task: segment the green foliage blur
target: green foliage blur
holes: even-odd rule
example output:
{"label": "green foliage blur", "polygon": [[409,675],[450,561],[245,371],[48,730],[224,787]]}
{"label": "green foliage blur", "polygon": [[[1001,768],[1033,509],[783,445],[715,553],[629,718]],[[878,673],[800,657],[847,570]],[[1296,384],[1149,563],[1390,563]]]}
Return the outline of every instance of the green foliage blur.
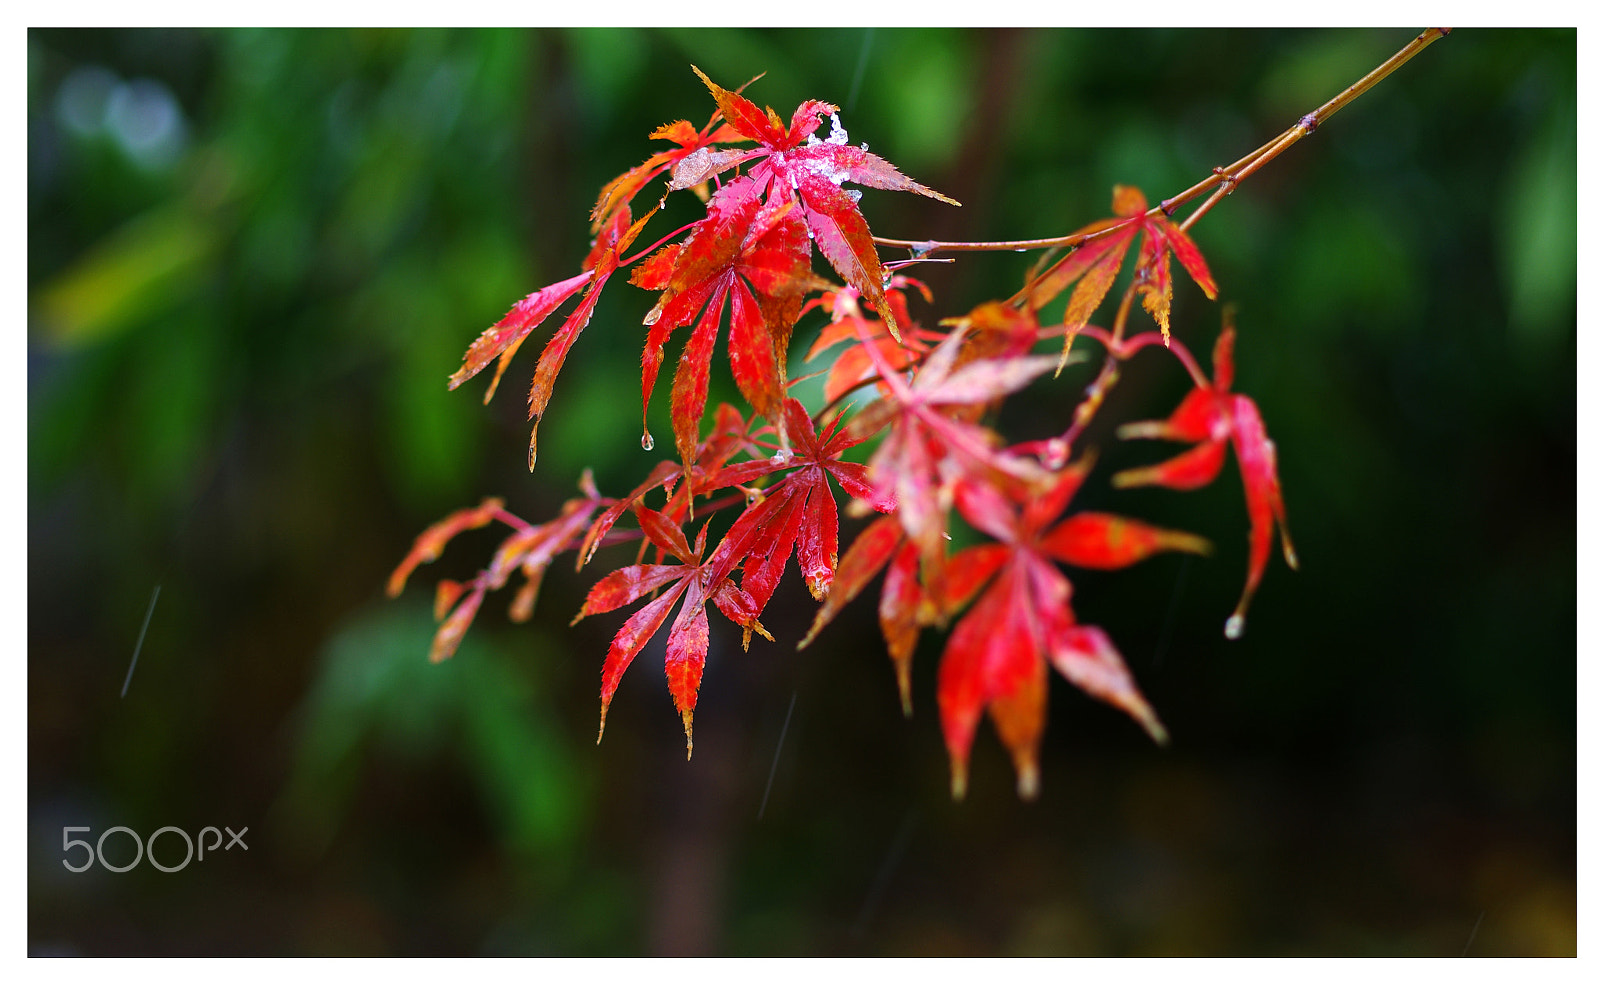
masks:
{"label": "green foliage blur", "polygon": [[[1162,751],[1114,711],[1054,685],[1040,802],[1022,805],[992,730],[980,730],[969,800],[950,803],[933,691],[941,634],[929,632],[915,665],[915,718],[902,719],[868,595],[805,653],[792,650],[815,606],[790,580],[765,618],[778,640],[741,653],[733,630],[715,631],[689,764],[653,646],[626,677],[596,748],[598,668],[621,615],[566,626],[596,574],[555,563],[531,624],[514,628],[492,596],[452,662],[427,664],[434,582],[473,574],[498,540],[487,530],[461,538],[391,603],[381,587],[419,530],[490,493],[531,521],[552,517],[587,467],[610,494],[634,486],[663,454],[639,450],[638,353],[648,295],[614,284],[559,380],[530,477],[521,396],[543,341],[529,344],[486,409],[481,378],[451,394],[443,384],[471,340],[524,294],[578,270],[599,185],[647,156],[653,127],[713,109],[690,64],[749,95],[785,115],[805,97],[840,103],[851,136],[965,207],[868,190],[862,207],[876,234],[897,238],[1008,239],[1064,234],[1107,214],[1114,183],[1166,198],[1269,139],[1405,44],[1413,31],[612,30],[31,30],[28,36],[28,471],[29,949],[36,954],[1572,954],[1576,948],[1576,32],[1455,31],[1240,187],[1193,230],[1239,320],[1237,388],[1257,399],[1276,443],[1301,573],[1274,558],[1242,641],[1221,637],[1243,579],[1245,517],[1235,468],[1196,494],[1110,490],[1107,473],[1165,457],[1171,447],[1117,443],[1115,424],[1167,414],[1187,384],[1174,362],[1151,352],[1130,363],[1091,434],[1102,461],[1079,502],[1208,535],[1213,558],[1163,557],[1118,575],[1074,574],[1077,615],[1110,631],[1175,740]],[[249,845],[172,873],[63,870],[61,828],[249,826]],[[1032,258],[993,253],[920,268],[938,302],[912,311],[930,322],[1016,290]],[[1059,433],[1094,363],[1008,403],[1001,423],[1017,439]],[[1221,313],[1178,271],[1174,330],[1206,363]],[[659,231],[693,219],[693,200],[677,194]],[[719,359],[712,398],[734,396]],[[670,432],[660,391],[651,428]]]}

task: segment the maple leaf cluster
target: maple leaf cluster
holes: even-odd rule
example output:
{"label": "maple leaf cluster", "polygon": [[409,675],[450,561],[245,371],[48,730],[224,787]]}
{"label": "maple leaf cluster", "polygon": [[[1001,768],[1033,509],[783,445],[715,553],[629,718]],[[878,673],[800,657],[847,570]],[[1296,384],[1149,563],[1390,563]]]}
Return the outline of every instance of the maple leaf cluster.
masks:
{"label": "maple leaf cluster", "polygon": [[[911,661],[925,627],[948,629],[938,673],[937,701],[957,798],[966,793],[969,750],[985,712],[1013,758],[1020,795],[1035,796],[1051,668],[1087,694],[1126,712],[1160,743],[1167,733],[1106,631],[1078,620],[1065,567],[1114,571],[1163,552],[1209,553],[1206,539],[1122,516],[1066,509],[1094,466],[1095,452],[1074,446],[1125,359],[1158,343],[1188,367],[1196,385],[1167,420],[1123,425],[1119,435],[1198,444],[1164,464],[1117,473],[1112,485],[1194,489],[1216,478],[1231,443],[1245,484],[1250,548],[1245,591],[1224,632],[1236,638],[1265,567],[1275,526],[1293,566],[1272,444],[1253,400],[1232,392],[1234,330],[1230,322],[1216,344],[1213,378],[1203,377],[1170,329],[1173,255],[1211,299],[1217,287],[1194,241],[1134,187],[1115,188],[1111,218],[1080,230],[1078,247],[1031,278],[1018,295],[926,328],[912,318],[907,294],[933,301],[926,285],[885,265],[859,206],[863,188],[905,191],[954,204],[850,140],[834,104],[807,100],[786,120],[696,70],[718,107],[705,127],[674,121],[650,135],[671,145],[605,185],[590,215],[595,239],[579,273],[529,294],[471,344],[448,386],[455,389],[497,360],[486,403],[524,340],[572,297],[580,300],[546,342],[529,388],[530,470],[537,461],[537,430],[566,357],[591,321],[602,290],[626,267],[631,285],[660,294],[648,315],[641,359],[641,412],[646,412],[675,331],[688,330],[672,375],[670,405],[676,460],[663,460],[626,496],[603,497],[588,475],[557,517],[536,526],[508,512],[498,497],[457,512],[424,531],[388,583],[392,596],[455,535],[499,521],[513,529],[487,567],[465,584],[443,579],[437,586],[434,660],[451,657],[487,593],[524,574],[511,618],[527,619],[545,570],[557,554],[574,550],[580,569],[609,546],[638,541],[636,557],[594,583],[576,619],[634,608],[617,631],[601,664],[600,734],[615,692],[635,657],[666,627],[664,673],[692,755],[694,710],[709,647],[711,607],[741,630],[746,650],[755,636],[775,640],[760,618],[791,565],[821,607],[798,645],[804,648],[881,575],[879,620],[906,714],[912,710]],[[1075,336],[1094,337],[1106,350],[1101,375],[1062,418],[1071,423],[1055,439],[1010,445],[986,422],[1005,398],[1065,365]],[[634,219],[635,198],[665,175],[664,195],[691,189],[705,202],[705,216],[645,249],[629,253],[660,204]],[[810,409],[789,394],[789,348],[797,323],[812,310],[827,316],[805,360],[827,357],[822,405]],[[719,346],[746,408],[718,404],[705,427],[710,372]],[[1089,322],[1113,288],[1135,239],[1141,239],[1131,281],[1110,330]],[[852,520],[876,513],[840,552],[840,490]],[[953,517],[988,539],[951,553]],[[1126,320],[1136,297],[1159,329],[1129,334]],[[1042,313],[1076,281],[1059,321],[1044,324]],[[1059,356],[1033,352],[1054,337],[1065,338]],[[813,248],[840,281],[817,273]],[[647,425],[640,444],[655,447]]]}

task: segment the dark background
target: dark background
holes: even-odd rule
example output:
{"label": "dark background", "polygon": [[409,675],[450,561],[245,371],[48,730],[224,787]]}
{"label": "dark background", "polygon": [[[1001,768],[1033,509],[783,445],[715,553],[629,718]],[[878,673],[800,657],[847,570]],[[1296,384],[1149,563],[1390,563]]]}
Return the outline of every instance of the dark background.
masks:
{"label": "dark background", "polygon": [[[1456,31],[1279,158],[1198,224],[1194,233],[1239,320],[1238,387],[1258,400],[1276,443],[1300,573],[1274,559],[1240,642],[1221,635],[1243,579],[1245,519],[1235,465],[1204,492],[1111,491],[1106,473],[1162,458],[1170,447],[1115,442],[1110,425],[1167,413],[1186,383],[1170,358],[1133,361],[1092,434],[1103,463],[1078,500],[1210,536],[1213,558],[1164,556],[1117,575],[1074,574],[1078,616],[1108,628],[1174,738],[1163,751],[1121,715],[1054,682],[1040,801],[1021,804],[992,728],[979,730],[970,798],[952,804],[933,691],[941,635],[929,632],[915,666],[916,717],[902,719],[868,597],[803,653],[792,650],[814,606],[791,575],[764,619],[779,639],[745,653],[717,617],[691,764],[661,674],[659,640],[624,679],[601,747],[593,746],[600,661],[621,613],[566,626],[596,574],[556,562],[532,624],[512,627],[492,595],[453,662],[427,664],[432,583],[476,570],[499,536],[467,535],[391,603],[381,587],[418,530],[489,493],[533,521],[552,516],[586,466],[611,494],[633,486],[658,458],[638,449],[638,322],[653,298],[617,282],[569,360],[542,430],[539,473],[526,474],[521,399],[542,340],[529,345],[486,410],[480,381],[448,394],[443,383],[474,336],[526,292],[575,272],[587,246],[587,212],[601,183],[647,156],[653,127],[713,109],[690,63],[728,87],[766,71],[747,93],[786,116],[805,97],[841,103],[851,136],[966,207],[868,190],[863,211],[881,236],[992,239],[1063,234],[1106,214],[1115,182],[1165,198],[1270,138],[1398,49],[1418,31],[720,30],[31,31],[28,40],[28,938],[34,954],[1573,954],[1576,948],[1575,819],[1575,31]],[[247,844],[177,871],[65,872],[61,828],[248,826]],[[928,322],[1015,290],[1030,259],[1001,253],[925,269],[939,302],[912,310]],[[1059,432],[1091,365],[1010,403],[1001,421],[1016,438]],[[1207,363],[1220,312],[1179,272],[1174,328]],[[119,695],[156,586],[161,588],[125,698]],[[659,230],[694,217],[683,194]],[[132,843],[113,834],[106,857],[125,863]],[[671,432],[658,390],[652,428]]]}

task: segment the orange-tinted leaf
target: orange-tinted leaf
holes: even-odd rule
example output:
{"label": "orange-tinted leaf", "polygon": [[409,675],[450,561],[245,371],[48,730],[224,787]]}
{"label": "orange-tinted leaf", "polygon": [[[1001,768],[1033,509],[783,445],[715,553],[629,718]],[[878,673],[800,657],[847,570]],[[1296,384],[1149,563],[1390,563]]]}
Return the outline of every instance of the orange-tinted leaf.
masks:
{"label": "orange-tinted leaf", "polygon": [[1112,208],[1114,214],[1122,218],[1141,216],[1148,210],[1147,200],[1141,190],[1135,186],[1125,185],[1115,185],[1113,189],[1113,197]]}
{"label": "orange-tinted leaf", "polygon": [[484,399],[485,403],[489,401],[507,364],[526,335],[541,324],[559,305],[583,287],[593,276],[593,272],[585,272],[537,291],[517,303],[499,322],[484,331],[466,351],[463,365],[449,378],[448,387],[451,391],[481,371],[489,362],[503,355],[499,369]]}
{"label": "orange-tinted leaf", "polygon": [[1022,355],[1032,350],[1038,338],[1039,325],[1036,313],[1029,307],[1019,308],[1001,301],[990,301],[979,305],[964,317],[940,322],[954,326],[964,326],[967,330],[967,340],[956,362],[956,368],[973,360]]}
{"label": "orange-tinted leaf", "polygon": [[697,66],[690,66],[710,91],[729,126],[745,137],[764,144],[773,144],[782,140],[784,135],[781,123],[774,127],[768,116],[742,95],[725,89],[713,82]]}
{"label": "orange-tinted leaf", "polygon": [[679,120],[674,122],[661,125],[649,135],[650,139],[666,140],[677,143],[681,146],[691,146],[698,140],[699,136],[698,130],[686,120]]}
{"label": "orange-tinted leaf", "polygon": [[619,209],[627,208],[633,198],[642,187],[665,170],[683,152],[668,151],[654,154],[639,165],[613,179],[603,186],[591,214],[591,232],[597,232],[613,220]]}
{"label": "orange-tinted leaf", "polygon": [[441,579],[437,585],[434,604],[434,620],[442,620],[460,597],[465,588],[464,584],[453,580]]}
{"label": "orange-tinted leaf", "polygon": [[1143,240],[1136,272],[1138,289],[1142,297],[1142,304],[1160,327],[1164,339],[1170,339],[1170,311],[1172,288],[1169,258],[1164,237],[1157,234],[1147,234]]}
{"label": "orange-tinted leaf", "polygon": [[683,246],[683,243],[671,243],[659,249],[641,262],[630,276],[630,283],[642,289],[651,290],[662,290],[668,286],[679,253]]}
{"label": "orange-tinted leaf", "polygon": [[[1111,266],[1109,279],[1114,280],[1128,245],[1139,229],[1136,223],[1125,219],[1107,219],[1087,225],[1073,234],[1092,234],[1121,225],[1121,229],[1087,241],[1059,260],[1036,279],[1029,293],[1028,304],[1031,309],[1038,310],[1049,304],[1072,282],[1090,270],[1104,264]],[[1080,313],[1085,322],[1099,302],[1090,305],[1086,299],[1073,306],[1075,311],[1088,304],[1088,309]],[[1098,291],[1101,298],[1109,287],[1108,281],[1103,288],[1088,288],[1086,292]]]}
{"label": "orange-tinted leaf", "polygon": [[693,738],[693,714],[709,644],[709,624],[698,582],[689,580],[685,600],[668,636],[665,663],[668,686],[676,707],[682,717],[687,739],[687,755],[692,758]]}
{"label": "orange-tinted leaf", "polygon": [[392,574],[387,585],[387,593],[392,599],[401,593],[410,574],[420,564],[431,562],[438,558],[450,540],[463,531],[485,527],[504,507],[504,499],[491,497],[485,499],[475,508],[457,510],[424,530],[415,540],[412,548]]}
{"label": "orange-tinted leaf", "polygon": [[430,651],[430,661],[437,663],[453,656],[480,605],[484,595],[484,589],[479,588],[471,591],[455,608],[440,626],[434,637]]}
{"label": "orange-tinted leaf", "polygon": [[1127,249],[1136,233],[1143,236],[1136,268],[1135,287],[1143,297],[1143,304],[1161,328],[1164,340],[1170,337],[1170,306],[1172,291],[1169,253],[1175,254],[1209,298],[1216,299],[1217,286],[1194,241],[1177,225],[1158,212],[1151,214],[1144,194],[1135,187],[1119,185],[1113,189],[1113,212],[1118,218],[1096,222],[1080,230],[1079,234],[1097,234],[1043,273],[1029,287],[1028,306],[1036,311],[1051,302],[1070,282],[1082,277],[1069,302],[1063,321],[1067,333],[1061,361],[1063,365],[1073,337],[1103,301],[1120,268]]}

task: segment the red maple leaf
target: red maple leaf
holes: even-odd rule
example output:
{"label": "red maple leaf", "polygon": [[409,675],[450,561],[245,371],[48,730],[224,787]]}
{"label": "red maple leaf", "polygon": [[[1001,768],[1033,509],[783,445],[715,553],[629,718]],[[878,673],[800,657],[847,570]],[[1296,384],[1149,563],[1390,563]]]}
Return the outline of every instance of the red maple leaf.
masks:
{"label": "red maple leaf", "polygon": [[1115,280],[1135,235],[1144,234],[1136,269],[1135,285],[1143,297],[1143,305],[1160,326],[1164,340],[1170,337],[1169,317],[1172,289],[1169,254],[1174,254],[1209,298],[1216,299],[1217,287],[1201,253],[1187,233],[1160,213],[1149,215],[1146,199],[1138,188],[1118,184],[1113,191],[1113,213],[1119,217],[1089,224],[1078,233],[1104,232],[1085,242],[1040,275],[1029,289],[1028,306],[1036,311],[1049,303],[1069,284],[1082,277],[1071,295],[1063,320],[1067,335],[1062,356],[1063,365],[1073,338],[1099,306]]}
{"label": "red maple leaf", "polygon": [[636,503],[633,510],[647,539],[681,564],[637,564],[614,571],[594,584],[573,624],[592,614],[608,612],[630,604],[668,585],[667,590],[630,616],[611,643],[602,671],[600,738],[603,734],[607,709],[622,676],[640,650],[656,634],[680,599],[682,603],[668,635],[665,665],[668,686],[685,727],[689,755],[692,756],[693,712],[709,646],[709,625],[705,607],[708,600],[737,625],[750,630],[772,639],[757,619],[758,611],[751,597],[727,578],[742,557],[746,541],[730,532],[707,559],[704,555],[708,525],[702,525],[693,550],[678,525],[659,513]]}
{"label": "red maple leaf", "polygon": [[938,692],[941,720],[952,765],[952,792],[957,799],[965,795],[969,749],[985,708],[1014,759],[1020,796],[1031,799],[1038,789],[1037,749],[1044,726],[1048,662],[1085,693],[1121,708],[1135,718],[1160,743],[1166,734],[1107,635],[1100,628],[1077,624],[1070,606],[1071,586],[1054,562],[1096,569],[1120,569],[1161,551],[1176,550],[1204,554],[1210,549],[1204,539],[1108,514],[1083,512],[1056,523],[1093,463],[1087,458],[1059,472],[1053,488],[1019,506],[986,483],[963,481],[956,488],[955,505],[972,525],[998,541],[966,548],[948,560],[944,571],[969,596],[988,581],[988,587],[951,632],[940,666]]}
{"label": "red maple leaf", "polygon": [[737,538],[749,527],[749,544],[741,584],[761,612],[777,587],[791,554],[795,554],[808,590],[819,601],[828,596],[838,559],[838,508],[827,478],[831,476],[852,497],[865,500],[872,495],[865,465],[837,459],[842,452],[860,442],[835,421],[818,433],[810,416],[800,402],[791,398],[786,401],[787,428],[795,443],[791,456],[775,455],[768,465],[792,470],[740,516],[729,536]]}
{"label": "red maple leaf", "polygon": [[1226,443],[1231,440],[1240,468],[1250,523],[1248,572],[1243,594],[1225,626],[1225,635],[1234,640],[1243,633],[1246,609],[1262,578],[1270,551],[1274,519],[1280,532],[1285,560],[1291,568],[1299,568],[1288,532],[1277,472],[1275,444],[1268,438],[1258,407],[1247,395],[1229,393],[1234,375],[1232,354],[1235,332],[1230,322],[1219,336],[1213,352],[1214,380],[1210,385],[1197,385],[1166,420],[1131,423],[1118,428],[1120,438],[1155,438],[1200,444],[1161,464],[1119,472],[1112,481],[1119,488],[1153,485],[1179,490],[1192,490],[1209,484],[1222,469]]}
{"label": "red maple leaf", "polygon": [[[769,108],[763,112],[741,94],[724,89],[694,68],[715,99],[729,126],[746,138],[756,141],[760,148],[720,164],[724,168],[760,159],[748,174],[771,205],[797,200],[812,238],[837,273],[881,311],[890,332],[898,340],[899,328],[883,297],[885,275],[869,229],[857,206],[861,192],[843,190],[844,182],[879,189],[908,191],[960,206],[957,202],[904,176],[890,162],[848,142],[848,135],[839,123],[837,106],[814,100],[801,103],[787,125]],[[824,115],[831,115],[832,128],[826,140],[815,137]]]}
{"label": "red maple leaf", "polygon": [[[650,327],[642,357],[642,403],[646,411],[662,361],[664,345],[675,328],[699,319],[680,357],[672,389],[672,420],[680,458],[687,462],[692,458],[709,385],[709,368],[725,306],[731,306],[728,352],[733,375],[741,393],[757,412],[778,423],[784,388],[788,338],[805,293],[819,283],[810,273],[810,246],[805,227],[791,204],[762,203],[755,182],[742,176],[723,185],[710,199],[707,213],[684,242],[669,245],[642,264],[631,280],[637,286],[665,291],[644,322]],[[646,431],[645,444],[653,442]]]}

